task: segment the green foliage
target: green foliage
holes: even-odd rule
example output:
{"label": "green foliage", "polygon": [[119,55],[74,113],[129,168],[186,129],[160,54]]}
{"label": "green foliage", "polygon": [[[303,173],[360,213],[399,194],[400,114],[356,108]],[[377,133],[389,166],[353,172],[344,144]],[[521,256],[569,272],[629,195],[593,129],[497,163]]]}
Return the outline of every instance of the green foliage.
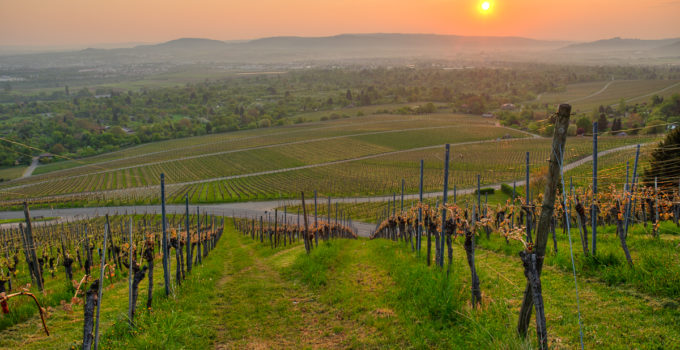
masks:
{"label": "green foliage", "polygon": [[653,184],[656,177],[660,185],[664,187],[669,187],[676,188],[680,179],[680,127],[677,127],[667,134],[665,139],[654,149],[651,155],[650,166],[644,171],[644,181],[648,184]]}
{"label": "green foliage", "polygon": [[489,195],[491,195],[495,193],[495,192],[494,188],[481,188],[479,191],[475,190],[474,194]]}
{"label": "green foliage", "polygon": [[608,130],[609,124],[607,117],[603,112],[601,115],[600,113],[598,120],[597,119],[597,124],[598,132],[604,132]]}
{"label": "green foliage", "polygon": [[592,121],[587,117],[583,116],[576,121],[576,124],[578,128],[582,129],[587,132],[588,131],[592,129]]}
{"label": "green foliage", "polygon": [[[513,187],[509,185],[504,183],[502,184],[501,185],[501,192],[505,194],[510,197],[514,196],[513,195]],[[519,195],[517,191],[517,189],[515,189],[514,193],[515,197]]]}

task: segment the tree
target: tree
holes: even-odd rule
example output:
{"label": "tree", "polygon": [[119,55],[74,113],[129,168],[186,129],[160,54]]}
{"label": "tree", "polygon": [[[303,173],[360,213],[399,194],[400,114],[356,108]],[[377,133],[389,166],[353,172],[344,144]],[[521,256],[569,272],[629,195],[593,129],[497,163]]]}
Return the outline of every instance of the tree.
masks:
{"label": "tree", "polygon": [[607,130],[608,128],[608,122],[607,118],[605,114],[600,114],[600,115],[597,122],[598,122],[598,132],[603,132]]}
{"label": "tree", "polygon": [[643,180],[648,185],[653,185],[655,177],[662,188],[676,189],[679,184],[680,176],[680,128],[676,128],[666,135],[666,138],[652,151],[649,168],[645,170]]}
{"label": "tree", "polygon": [[649,135],[663,133],[666,128],[665,125],[667,124],[663,121],[658,119],[654,120],[652,120],[646,123],[646,124],[643,130],[642,129],[643,134],[647,134]]}
{"label": "tree", "polygon": [[50,152],[54,154],[61,154],[65,152],[66,152],[66,150],[64,146],[60,143],[56,143],[58,144],[55,144],[50,148]]}
{"label": "tree", "polygon": [[592,128],[592,123],[590,119],[589,118],[584,116],[584,117],[579,118],[576,122],[576,124],[577,128],[585,130],[590,130],[588,129]]}
{"label": "tree", "polygon": [[625,98],[621,98],[618,106],[617,113],[620,115],[625,116],[626,110]]}
{"label": "tree", "polygon": [[350,101],[352,101],[352,95],[351,90],[348,89],[346,93],[346,99]]}

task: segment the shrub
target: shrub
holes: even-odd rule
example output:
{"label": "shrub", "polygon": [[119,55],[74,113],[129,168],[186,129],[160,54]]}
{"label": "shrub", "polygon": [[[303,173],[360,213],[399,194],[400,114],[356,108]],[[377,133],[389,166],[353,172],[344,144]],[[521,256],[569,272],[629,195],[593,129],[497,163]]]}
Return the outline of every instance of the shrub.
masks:
{"label": "shrub", "polygon": [[[482,188],[479,190],[480,194],[484,195],[489,194],[491,195],[495,193],[495,192],[494,188]],[[479,191],[475,190],[475,195],[479,193],[476,193]]]}
{"label": "shrub", "polygon": [[507,184],[503,183],[505,184],[501,184],[501,192],[511,197],[512,197],[513,193],[513,190],[511,186]]}

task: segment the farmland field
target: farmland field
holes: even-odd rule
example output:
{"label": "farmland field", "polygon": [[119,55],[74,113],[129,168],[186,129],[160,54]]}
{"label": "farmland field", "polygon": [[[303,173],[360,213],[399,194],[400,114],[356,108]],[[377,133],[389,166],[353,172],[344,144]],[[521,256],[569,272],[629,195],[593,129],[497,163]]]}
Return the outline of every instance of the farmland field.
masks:
{"label": "farmland field", "polygon": [[0,178],[4,181],[12,180],[18,178],[22,176],[27,167],[20,166],[17,166],[13,167],[0,169]]}
{"label": "farmland field", "polygon": [[571,103],[575,111],[589,112],[601,105],[617,105],[622,98],[629,104],[648,102],[652,95],[656,94],[663,97],[667,97],[680,92],[680,81],[676,80],[615,80],[613,81],[593,82],[568,85],[565,92],[543,94],[535,102],[552,104],[565,103]]}
{"label": "farmland field", "polygon": [[[217,142],[212,135],[205,140],[186,140],[182,142],[169,142],[162,148],[145,148],[148,153],[135,156],[141,149],[134,149],[132,154],[118,160],[105,160],[91,165],[56,171],[9,183],[1,187],[8,192],[39,196],[143,187],[158,184],[160,172],[164,172],[168,184],[235,176],[307,166],[319,166],[329,163],[356,159],[424,147],[429,147],[450,143],[459,143],[498,139],[502,137],[527,137],[524,133],[492,125],[486,120],[472,118],[468,116],[443,114],[426,117],[399,117],[380,116],[358,119],[353,123],[326,126],[300,130],[281,131],[276,135],[267,130],[261,135],[244,137],[233,143],[229,138]],[[428,126],[422,127],[422,121],[427,121]]]}

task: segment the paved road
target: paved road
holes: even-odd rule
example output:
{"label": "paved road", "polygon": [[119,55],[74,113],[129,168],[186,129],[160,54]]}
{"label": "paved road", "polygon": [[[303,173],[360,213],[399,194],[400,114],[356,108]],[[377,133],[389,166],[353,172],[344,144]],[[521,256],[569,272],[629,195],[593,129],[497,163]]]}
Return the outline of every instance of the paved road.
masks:
{"label": "paved road", "polygon": [[33,156],[31,165],[26,169],[20,178],[21,179],[25,178],[30,177],[39,164],[39,157],[34,157]]}
{"label": "paved road", "polygon": [[[59,217],[60,219],[51,223],[57,222],[79,220],[87,217],[100,216],[107,214],[142,213],[160,213],[161,209],[160,205],[147,206],[130,206],[108,207],[80,208],[52,209],[41,209],[31,210],[31,217]],[[272,201],[253,202],[231,203],[202,205],[198,206],[200,213],[204,213],[245,218],[257,218],[261,216],[274,218],[274,207],[283,206],[283,202]],[[368,237],[376,225],[353,221],[352,226],[361,237]],[[185,205],[166,205],[167,214],[185,214]],[[8,219],[23,218],[24,214],[20,210],[11,212],[0,212],[0,219]],[[298,217],[296,213],[286,215],[288,222],[297,224]],[[311,226],[314,220],[313,214],[308,213],[308,220]],[[196,212],[197,205],[190,205],[191,214]],[[283,222],[284,217],[282,211],[279,215],[279,220]],[[14,226],[19,224],[7,224],[4,226]],[[300,224],[302,224],[302,215],[300,215]],[[39,222],[38,226],[47,222]],[[299,201],[289,201],[293,204]],[[318,221],[324,221],[319,216]]]}

